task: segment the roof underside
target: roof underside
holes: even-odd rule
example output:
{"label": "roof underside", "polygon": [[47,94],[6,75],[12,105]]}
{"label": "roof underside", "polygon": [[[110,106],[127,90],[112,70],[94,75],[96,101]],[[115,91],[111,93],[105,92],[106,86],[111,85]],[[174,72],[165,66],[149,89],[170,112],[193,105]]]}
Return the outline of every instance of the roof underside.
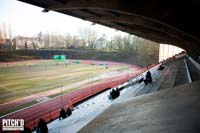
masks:
{"label": "roof underside", "polygon": [[107,26],[113,28],[126,32],[151,40],[161,43],[166,43],[178,46],[192,53],[197,57],[200,55],[200,19],[198,19],[200,16],[200,0],[195,0],[185,1],[187,0],[177,1],[169,0],[165,1],[159,0],[126,0],[19,0],[27,3],[41,7],[47,10],[51,10],[59,12],[65,14],[83,19],[89,21]]}

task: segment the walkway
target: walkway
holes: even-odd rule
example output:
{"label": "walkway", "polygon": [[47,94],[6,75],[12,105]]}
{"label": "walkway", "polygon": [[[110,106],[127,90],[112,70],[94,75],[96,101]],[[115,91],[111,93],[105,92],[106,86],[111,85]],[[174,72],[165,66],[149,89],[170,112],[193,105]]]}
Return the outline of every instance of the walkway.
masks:
{"label": "walkway", "polygon": [[162,71],[158,71],[156,66],[153,70],[151,70],[153,81],[153,83],[151,84],[146,85],[142,86],[143,88],[135,95],[137,96],[153,92],[169,88],[173,88],[174,87],[182,84],[189,83],[187,75],[187,71],[186,67],[185,62],[184,63],[185,58],[182,58],[166,63],[166,68]]}

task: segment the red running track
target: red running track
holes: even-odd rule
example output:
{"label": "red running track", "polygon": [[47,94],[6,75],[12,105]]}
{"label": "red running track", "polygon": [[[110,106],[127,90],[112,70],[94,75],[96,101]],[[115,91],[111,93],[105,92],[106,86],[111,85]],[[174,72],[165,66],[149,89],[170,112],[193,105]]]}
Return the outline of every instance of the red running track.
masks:
{"label": "red running track", "polygon": [[13,118],[18,119],[24,119],[25,121],[25,126],[31,129],[32,130],[36,127],[38,123],[40,118],[44,119],[47,122],[49,122],[57,118],[58,118],[60,110],[61,106],[62,107],[66,108],[68,106],[73,107],[73,105],[90,97],[100,92],[105,90],[116,86],[121,84],[138,75],[139,74],[140,74],[147,70],[145,69],[138,68],[136,71],[128,75],[118,76],[111,78],[101,82],[96,83],[93,85],[88,86],[70,93],[66,94],[62,96],[62,106],[61,103],[61,97],[59,96],[51,100],[47,101],[19,111],[9,115],[2,118],[0,118],[0,128],[1,128],[0,132],[2,132],[2,119],[9,119]]}
{"label": "red running track", "polygon": [[[0,105],[0,110],[3,111],[8,110],[27,103],[37,100],[37,98],[39,98],[44,97],[49,95],[46,95],[42,96],[42,95],[47,92],[42,92],[37,94],[39,94],[39,97],[30,96],[18,99],[14,101],[13,101]],[[108,66],[123,66],[125,65],[130,67],[134,69],[132,70],[136,70],[141,69],[141,68],[135,65],[125,64],[126,63],[110,62],[106,61],[90,60],[78,60],[82,63],[80,64],[93,64],[97,65],[102,64],[108,64]],[[27,64],[31,62],[37,62],[41,60],[26,60],[28,61],[13,62],[3,62],[1,63],[0,61],[0,66],[1,64],[3,65],[7,65],[5,64],[9,63],[9,65],[12,65],[18,63],[29,65]],[[69,60],[67,60],[69,64],[73,64],[75,60],[67,59]]]}

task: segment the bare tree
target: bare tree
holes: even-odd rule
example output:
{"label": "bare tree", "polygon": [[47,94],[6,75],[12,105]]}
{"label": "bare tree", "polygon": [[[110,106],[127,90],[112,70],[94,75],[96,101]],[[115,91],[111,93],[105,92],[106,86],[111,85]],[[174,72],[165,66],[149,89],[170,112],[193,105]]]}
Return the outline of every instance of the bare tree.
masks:
{"label": "bare tree", "polygon": [[1,45],[4,41],[3,32],[0,24],[0,43]]}
{"label": "bare tree", "polygon": [[7,39],[7,33],[6,24],[3,24],[2,28],[4,39]]}
{"label": "bare tree", "polygon": [[97,39],[97,32],[89,28],[83,27],[85,28],[80,28],[79,31],[79,35],[81,38],[82,39],[86,40],[86,42],[88,45],[88,47],[94,49],[95,48],[95,44]]}
{"label": "bare tree", "polygon": [[8,37],[10,40],[11,42],[12,38],[12,30],[11,25],[9,25],[8,30]]}
{"label": "bare tree", "polygon": [[106,38],[106,34],[102,34],[102,36],[101,37],[97,39],[96,43],[96,47],[94,48],[101,50],[107,49],[106,48],[106,42],[107,44]]}

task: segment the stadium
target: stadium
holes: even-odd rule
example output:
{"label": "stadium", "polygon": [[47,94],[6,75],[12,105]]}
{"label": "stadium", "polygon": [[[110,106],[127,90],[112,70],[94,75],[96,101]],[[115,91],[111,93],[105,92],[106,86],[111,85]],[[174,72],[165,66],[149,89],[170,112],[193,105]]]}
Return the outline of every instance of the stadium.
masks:
{"label": "stadium", "polygon": [[[199,96],[200,76],[199,23],[195,20],[199,10],[197,1],[183,2],[181,8],[178,3],[169,1],[162,3],[158,0],[151,2],[139,1],[125,1],[113,0],[109,1],[99,0],[46,0],[42,1],[38,0],[0,1],[0,13],[1,11],[0,29],[0,132],[17,133],[79,133],[95,132],[99,133],[104,132],[133,132],[170,133],[168,132],[194,133],[199,132]],[[186,8],[191,10],[185,11]]]}

